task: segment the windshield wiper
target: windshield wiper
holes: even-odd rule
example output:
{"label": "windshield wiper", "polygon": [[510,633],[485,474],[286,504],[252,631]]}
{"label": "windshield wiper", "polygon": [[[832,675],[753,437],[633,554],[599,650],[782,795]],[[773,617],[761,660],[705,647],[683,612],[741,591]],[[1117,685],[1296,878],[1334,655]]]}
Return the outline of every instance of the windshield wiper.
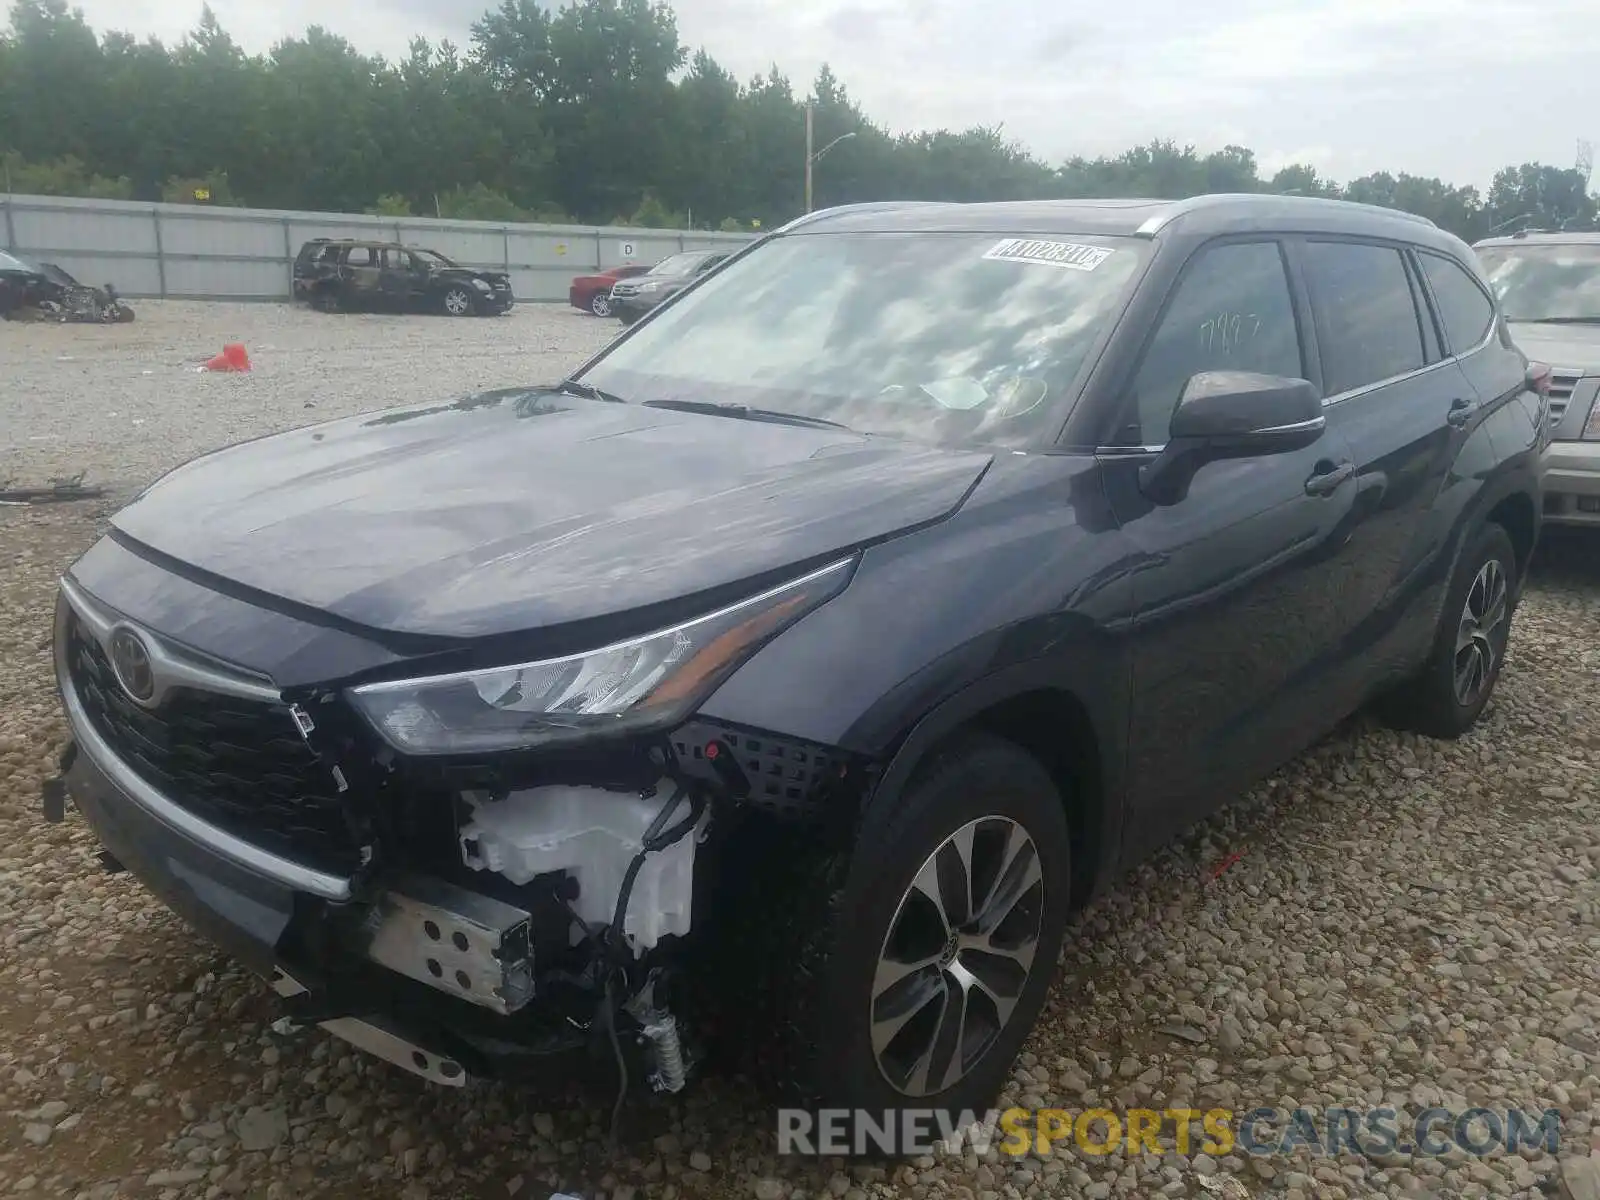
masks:
{"label": "windshield wiper", "polygon": [[579,396],[585,398],[613,403],[629,403],[623,397],[568,377],[557,383],[551,390],[561,393]]}
{"label": "windshield wiper", "polygon": [[757,421],[823,428],[831,428],[854,432],[845,424],[825,418],[749,406],[740,403],[704,401],[681,399],[644,400],[644,406]]}
{"label": "windshield wiper", "polygon": [[1590,316],[1506,317],[1507,321],[1513,323],[1577,324],[1600,324],[1600,315]]}

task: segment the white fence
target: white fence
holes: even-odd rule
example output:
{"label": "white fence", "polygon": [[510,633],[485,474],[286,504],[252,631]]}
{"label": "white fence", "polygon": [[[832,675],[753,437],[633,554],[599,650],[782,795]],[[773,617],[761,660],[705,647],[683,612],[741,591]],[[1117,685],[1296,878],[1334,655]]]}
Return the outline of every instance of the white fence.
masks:
{"label": "white fence", "polygon": [[315,236],[392,240],[433,249],[465,265],[508,271],[519,300],[565,300],[572,276],[623,263],[650,263],[680,250],[745,243],[752,235],[636,228],[503,223],[197,206],[0,194],[0,246],[27,258],[55,262],[85,283],[111,283],[131,298],[289,300],[293,260],[301,245]]}

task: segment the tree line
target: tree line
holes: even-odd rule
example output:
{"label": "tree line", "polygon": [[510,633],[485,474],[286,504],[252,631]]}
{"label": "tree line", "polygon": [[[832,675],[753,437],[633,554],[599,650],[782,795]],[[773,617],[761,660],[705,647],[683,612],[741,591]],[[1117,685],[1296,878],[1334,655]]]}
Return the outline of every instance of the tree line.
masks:
{"label": "tree line", "polygon": [[742,82],[707,54],[684,46],[666,0],[570,0],[556,9],[538,0],[505,0],[473,24],[468,48],[416,39],[398,62],[367,55],[318,26],[259,55],[246,54],[206,8],[197,28],[175,46],[114,31],[99,36],[65,0],[15,0],[0,47],[0,185],[7,191],[315,210],[708,228],[772,227],[804,207],[804,106],[814,106],[815,147],[833,146],[816,168],[816,206],[880,199],[969,201],[1131,195],[1171,198],[1220,191],[1274,192],[1341,197],[1414,211],[1469,240],[1515,227],[1594,228],[1598,212],[1586,169],[1523,162],[1498,171],[1487,194],[1435,178],[1379,172],[1340,184],[1301,164],[1264,176],[1252,150],[1234,145],[1209,153],[1161,140],[1115,155],[1047,163],[994,127],[897,134],[869,119],[826,65],[803,95],[778,68]]}

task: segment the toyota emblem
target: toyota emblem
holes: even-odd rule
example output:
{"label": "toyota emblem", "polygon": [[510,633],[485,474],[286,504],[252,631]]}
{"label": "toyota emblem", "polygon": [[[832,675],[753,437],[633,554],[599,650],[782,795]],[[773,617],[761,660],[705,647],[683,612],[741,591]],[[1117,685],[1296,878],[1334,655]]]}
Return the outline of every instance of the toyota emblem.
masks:
{"label": "toyota emblem", "polygon": [[156,681],[149,654],[143,639],[135,630],[127,627],[120,627],[113,631],[109,645],[111,663],[118,682],[130,698],[142,705],[147,704],[155,697]]}

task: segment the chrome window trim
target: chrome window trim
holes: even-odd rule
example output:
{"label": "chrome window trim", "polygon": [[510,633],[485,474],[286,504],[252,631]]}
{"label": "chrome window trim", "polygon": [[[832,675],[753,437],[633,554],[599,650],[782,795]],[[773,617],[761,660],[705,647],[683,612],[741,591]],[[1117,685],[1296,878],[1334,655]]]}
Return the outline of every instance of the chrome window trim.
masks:
{"label": "chrome window trim", "polygon": [[1322,403],[1326,406],[1359,396],[1376,389],[1418,377],[1430,371],[1453,364],[1457,364],[1485,350],[1496,339],[1500,317],[1496,310],[1496,317],[1479,343],[1464,352],[1456,353],[1415,370],[1381,380],[1328,397],[1324,397]]}
{"label": "chrome window trim", "polygon": [[1378,389],[1414,379],[1440,368],[1457,363],[1461,355],[1453,355],[1438,361],[1410,371],[1376,381],[1323,398],[1321,403],[1326,407],[1362,396]]}
{"label": "chrome window trim", "polygon": [[[84,615],[75,602],[84,600],[83,593],[62,579],[56,618],[54,656],[59,689],[72,732],[80,751],[131,801],[152,818],[196,844],[249,871],[288,888],[338,902],[348,900],[352,894],[352,880],[312,868],[263,849],[185,810],[133,771],[94,729],[70,676],[67,659],[67,613],[75,611],[93,630],[95,617]],[[103,618],[104,609],[95,615]]]}
{"label": "chrome window trim", "polygon": [[[1166,450],[1166,445],[1156,446],[1144,445],[1140,446],[1099,446],[1094,449],[1095,456],[1116,457],[1133,457],[1158,454]],[[1250,432],[1262,434],[1284,434],[1326,428],[1327,419],[1324,414],[1301,421],[1279,426],[1267,427]]]}
{"label": "chrome window trim", "polygon": [[[1378,389],[1416,378],[1445,366],[1456,364],[1461,359],[1484,349],[1492,338],[1492,335],[1467,355],[1455,355],[1406,373],[1381,380],[1322,399],[1321,404],[1325,408],[1365,395]],[[1146,453],[1158,453],[1166,448],[1165,444],[1157,446],[1148,445],[1133,447],[1105,446],[1096,448],[1096,454],[1123,455]],[[1300,425],[1281,427],[1285,430],[1304,427],[1308,423],[1299,423]]]}

